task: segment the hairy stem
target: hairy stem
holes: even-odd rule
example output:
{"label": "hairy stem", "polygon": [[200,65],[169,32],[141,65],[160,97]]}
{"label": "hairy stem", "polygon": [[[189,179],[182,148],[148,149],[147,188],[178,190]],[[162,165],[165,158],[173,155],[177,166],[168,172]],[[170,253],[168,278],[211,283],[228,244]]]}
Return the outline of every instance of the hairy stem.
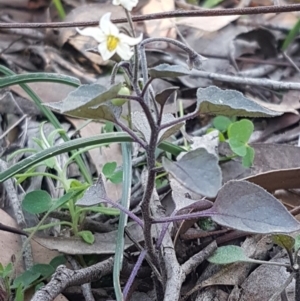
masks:
{"label": "hairy stem", "polygon": [[146,185],[141,205],[141,209],[143,217],[144,223],[144,229],[143,229],[145,241],[145,246],[150,258],[157,269],[160,270],[159,265],[159,261],[156,253],[154,247],[151,232],[152,224],[152,220],[150,207],[150,203],[152,195],[154,190],[155,184],[155,177],[156,173],[155,168],[155,150],[158,138],[158,131],[157,127],[153,128],[152,127],[150,142],[146,149],[147,157],[148,173]]}

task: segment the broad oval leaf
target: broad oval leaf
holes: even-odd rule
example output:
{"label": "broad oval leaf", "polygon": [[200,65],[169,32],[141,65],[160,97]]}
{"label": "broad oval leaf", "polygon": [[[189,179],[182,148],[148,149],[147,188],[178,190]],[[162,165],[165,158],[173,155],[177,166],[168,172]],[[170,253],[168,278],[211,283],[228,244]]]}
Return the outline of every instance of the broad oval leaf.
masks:
{"label": "broad oval leaf", "polygon": [[293,250],[295,244],[295,240],[292,236],[281,234],[275,234],[277,235],[273,235],[272,238],[273,242],[279,246],[286,249],[286,250],[291,251]]}
{"label": "broad oval leaf", "polygon": [[44,277],[48,277],[52,275],[55,272],[55,268],[49,264],[36,264],[31,267],[31,271],[35,272],[33,273],[38,273]]}
{"label": "broad oval leaf", "polygon": [[188,75],[191,73],[190,72],[186,67],[179,65],[160,64],[160,65],[157,66],[149,69],[148,71],[149,75],[153,78],[161,78],[165,77],[176,78],[180,76]]}
{"label": "broad oval leaf", "polygon": [[98,181],[87,189],[84,194],[82,198],[77,201],[76,204],[78,206],[91,206],[103,203],[103,198],[106,199],[107,197],[106,191],[103,179],[101,173],[98,180]]}
{"label": "broad oval leaf", "polygon": [[164,106],[166,102],[172,94],[178,90],[180,88],[179,87],[175,87],[171,87],[167,88],[160,92],[155,95],[155,100],[162,106]]}
{"label": "broad oval leaf", "polygon": [[41,190],[38,190],[27,193],[24,198],[22,204],[23,209],[28,212],[32,214],[38,214],[46,212],[51,208],[52,204],[52,199],[50,195],[45,191]]}
{"label": "broad oval leaf", "polygon": [[[132,122],[135,127],[143,136],[146,142],[149,143],[150,141],[151,133],[151,129],[148,120],[146,116],[143,112],[136,111],[132,113]],[[180,129],[184,124],[184,122],[181,122],[160,131],[158,139],[158,143],[160,143],[166,139],[180,130]],[[168,114],[163,114],[161,123],[162,125],[169,122],[176,120],[176,118],[170,113],[166,113]]]}
{"label": "broad oval leaf", "polygon": [[230,181],[223,186],[219,192],[217,197],[211,210],[213,213],[211,217],[215,222],[224,226],[232,228],[246,232],[266,234],[273,233],[289,233],[300,229],[300,224],[276,198],[258,185],[245,181]]}
{"label": "broad oval leaf", "polygon": [[85,107],[85,108],[81,110],[81,109],[68,112],[64,113],[67,115],[74,117],[89,119],[98,120],[104,120],[114,122],[115,120],[120,118],[122,111],[122,107],[119,107],[112,105],[110,101],[107,102],[93,107]]}
{"label": "broad oval leaf", "polygon": [[249,259],[245,254],[242,248],[237,246],[229,245],[230,246],[226,246],[220,247],[214,252],[212,256],[211,256],[207,259],[210,263],[219,264],[227,264],[244,261],[248,261]]}
{"label": "broad oval leaf", "polygon": [[242,93],[234,90],[223,90],[215,86],[211,86],[206,88],[199,88],[197,91],[197,104],[199,113],[204,114],[221,115],[225,116],[256,117],[272,117],[282,115],[282,113],[280,112],[273,111],[263,106],[248,98],[244,97]]}
{"label": "broad oval leaf", "polygon": [[116,118],[120,117],[122,109],[119,107],[114,106],[109,102],[106,101],[116,98],[120,89],[123,85],[120,83],[107,88],[102,86],[98,84],[84,85],[73,91],[61,102],[49,103],[45,105],[52,109],[60,113],[75,117],[99,120],[102,119],[112,121]]}
{"label": "broad oval leaf", "polygon": [[198,149],[191,151],[186,154],[177,162],[173,162],[164,157],[162,163],[164,168],[168,172],[180,183],[189,190],[193,192],[204,196],[211,197],[215,197],[217,193],[221,186],[222,177],[221,176],[221,170],[218,163],[218,157],[210,153],[204,148],[198,148]]}

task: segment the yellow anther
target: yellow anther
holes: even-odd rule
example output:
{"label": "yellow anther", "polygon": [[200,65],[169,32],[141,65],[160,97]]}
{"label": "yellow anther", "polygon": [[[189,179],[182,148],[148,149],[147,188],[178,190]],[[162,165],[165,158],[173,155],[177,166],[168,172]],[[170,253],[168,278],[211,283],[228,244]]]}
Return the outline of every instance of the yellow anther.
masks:
{"label": "yellow anther", "polygon": [[112,35],[109,35],[107,38],[107,48],[110,52],[111,51],[115,50],[119,42],[119,38],[116,37]]}

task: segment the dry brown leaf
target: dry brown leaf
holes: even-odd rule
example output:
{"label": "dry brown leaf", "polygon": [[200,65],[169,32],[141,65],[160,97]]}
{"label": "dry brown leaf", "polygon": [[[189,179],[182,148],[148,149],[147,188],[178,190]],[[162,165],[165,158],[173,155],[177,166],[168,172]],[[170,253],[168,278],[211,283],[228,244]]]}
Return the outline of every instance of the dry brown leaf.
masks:
{"label": "dry brown leaf", "polygon": [[[160,19],[162,20],[157,20],[145,21],[145,23],[146,33],[151,37],[161,37],[176,38],[176,31],[174,27],[174,21],[171,19]],[[142,14],[149,14],[163,12],[171,11],[175,9],[175,7],[174,0],[150,0],[147,5],[144,6],[142,10]]]}
{"label": "dry brown leaf", "polygon": [[[15,256],[18,260],[21,254],[21,249],[22,245],[20,236],[9,232],[4,231],[0,231],[0,263],[5,266],[12,261],[12,256]],[[59,255],[58,251],[53,251],[48,249],[44,247],[32,240],[31,244],[34,263],[42,263],[47,264],[55,257]],[[2,224],[12,227],[17,228],[17,224],[14,219],[9,216],[6,212],[0,209],[0,219]],[[67,301],[66,297],[60,295],[53,301]],[[22,273],[23,269],[19,263],[16,270],[18,274]],[[28,300],[30,300],[34,291],[27,295]]]}
{"label": "dry brown leaf", "polygon": [[[234,264],[227,265],[223,267],[220,267],[219,271],[201,283],[201,288],[214,285],[241,285],[246,278],[249,272],[253,267],[253,265],[248,263],[232,263]],[[249,257],[257,259],[263,259],[263,258],[268,250],[268,246],[266,238],[261,239],[261,236],[257,235],[255,236],[249,237],[243,242],[242,247],[246,255]],[[259,250],[259,252],[256,251]]]}
{"label": "dry brown leaf", "polygon": [[[94,233],[95,239],[93,244],[88,244],[78,237],[36,237],[35,240],[36,241],[47,248],[61,252],[67,254],[75,255],[82,254],[101,254],[106,255],[115,253],[116,244],[117,230],[106,233]],[[143,234],[142,230],[138,224],[132,223],[127,226],[127,228],[135,240],[139,242],[143,241]],[[125,250],[134,244],[127,238],[125,238],[125,244],[124,248]]]}
{"label": "dry brown leaf", "polygon": [[[263,106],[269,109],[277,112],[292,113],[298,115],[299,115],[299,112],[294,108],[288,104],[282,103],[281,104],[269,103],[261,100],[256,97],[252,97],[249,93],[246,93],[245,96],[253,100]],[[296,106],[296,109],[299,105],[298,103]]]}
{"label": "dry brown leaf", "polygon": [[192,17],[194,18],[188,17],[182,18],[177,20],[176,23],[178,25],[183,25],[191,27],[207,32],[214,32],[219,30],[226,26],[232,22],[238,19],[240,16],[219,16],[217,17]]}
{"label": "dry brown leaf", "polygon": [[[250,274],[250,275],[242,285],[242,290],[241,295],[239,301],[254,301],[269,300],[273,294],[277,292],[278,290],[284,283],[290,275],[286,268],[282,266],[277,266],[265,264],[260,266]],[[271,260],[283,263],[289,263],[287,256],[283,257],[274,259]]]}
{"label": "dry brown leaf", "polygon": [[[287,113],[280,116],[267,120],[267,125],[263,131],[258,133],[257,137],[254,137],[254,140],[250,139],[250,143],[253,142],[259,142],[266,141],[269,137],[273,139],[277,136],[270,136],[274,133],[278,131],[281,131],[289,127],[298,123],[300,119],[300,115],[298,115],[291,113]],[[283,132],[286,136],[287,138],[287,132]]]}
{"label": "dry brown leaf", "polygon": [[273,195],[283,203],[288,209],[292,209],[299,206],[300,204],[300,196],[298,192],[299,191],[290,191],[279,189],[281,190],[277,190]]}
{"label": "dry brown leaf", "polygon": [[255,176],[251,176],[243,179],[256,184],[264,188],[269,191],[274,191],[278,189],[285,189],[300,188],[300,184],[299,180],[300,174],[300,168],[296,168],[294,169],[278,170],[262,173]]}
{"label": "dry brown leaf", "polygon": [[[188,17],[182,18],[176,21],[177,26],[178,25],[183,25],[191,27],[207,32],[214,32],[219,30],[223,28],[232,22],[238,19],[241,16],[218,16],[216,17],[194,17],[192,18]],[[241,0],[243,1],[239,1],[239,6],[238,4],[237,8],[241,8],[247,6],[249,6],[248,5],[250,1],[248,0]]]}
{"label": "dry brown leaf", "polygon": [[[253,165],[251,168],[244,168],[240,162],[234,160],[221,164],[221,167],[223,175],[223,179],[224,183],[230,180],[235,179],[239,179],[258,176],[263,173],[272,172],[283,170],[298,169],[300,168],[300,148],[290,145],[278,144],[254,143],[250,145],[255,149],[255,155]],[[220,144],[219,149],[220,154],[224,155],[228,155],[232,154],[232,153],[227,144]]]}

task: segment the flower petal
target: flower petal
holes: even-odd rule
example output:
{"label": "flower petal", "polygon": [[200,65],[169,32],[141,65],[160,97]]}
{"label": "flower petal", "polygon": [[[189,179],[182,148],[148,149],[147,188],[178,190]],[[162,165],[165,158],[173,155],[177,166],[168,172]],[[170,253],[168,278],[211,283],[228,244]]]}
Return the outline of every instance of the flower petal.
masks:
{"label": "flower petal", "polygon": [[117,26],[115,25],[110,21],[111,14],[110,12],[103,15],[100,21],[100,27],[103,32],[108,36],[108,35],[112,35],[116,37],[118,37],[119,33],[119,30]]}
{"label": "flower petal", "polygon": [[101,43],[98,46],[98,50],[102,57],[104,61],[109,59],[115,54],[116,50],[116,49],[112,51],[110,51],[108,50],[106,41]]}
{"label": "flower petal", "polygon": [[130,46],[127,44],[120,41],[116,49],[117,54],[124,60],[128,60],[132,57],[134,53]]}
{"label": "flower petal", "polygon": [[[138,0],[114,0],[113,3],[115,5],[121,5],[126,9],[129,11],[131,11],[133,7],[134,7],[138,4]],[[117,4],[114,3],[119,3]]]}
{"label": "flower petal", "polygon": [[106,40],[106,37],[101,29],[96,27],[88,27],[81,30],[77,28],[76,29],[78,33],[84,36],[89,36],[93,38],[99,43],[100,43]]}
{"label": "flower petal", "polygon": [[139,37],[135,38],[134,38],[122,33],[120,33],[119,36],[120,42],[126,43],[127,44],[131,46],[133,46],[139,44],[142,40],[143,36],[142,33]]}

